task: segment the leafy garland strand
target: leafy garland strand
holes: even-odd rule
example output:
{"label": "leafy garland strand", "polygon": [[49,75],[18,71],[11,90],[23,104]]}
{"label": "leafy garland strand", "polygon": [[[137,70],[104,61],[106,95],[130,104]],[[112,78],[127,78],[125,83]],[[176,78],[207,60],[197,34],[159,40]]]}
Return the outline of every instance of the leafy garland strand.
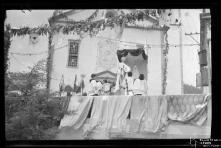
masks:
{"label": "leafy garland strand", "polygon": [[4,72],[5,72],[4,74],[5,78],[4,76],[5,80],[5,90],[7,90],[9,86],[8,75],[8,71],[9,65],[8,61],[9,61],[8,53],[9,55],[9,49],[11,45],[11,41],[10,32],[9,34],[7,27],[9,26],[6,26],[6,30],[4,32]]}
{"label": "leafy garland strand", "polygon": [[19,29],[15,29],[11,28],[8,24],[8,30],[10,34],[19,36],[25,35],[33,33],[36,33],[40,35],[46,35],[51,32],[57,32],[61,30],[61,28],[64,34],[75,33],[80,34],[85,33],[89,33],[92,37],[92,35],[96,35],[99,31],[104,30],[106,26],[111,26],[109,27],[113,28],[115,23],[121,25],[124,21],[126,24],[130,23],[134,24],[137,19],[139,21],[144,19],[147,16],[152,16],[157,17],[157,11],[153,9],[146,9],[144,10],[137,10],[131,13],[127,14],[122,13],[119,15],[115,17],[109,18],[99,21],[92,21],[97,15],[99,10],[96,10],[88,19],[81,21],[79,21],[67,20],[68,25],[56,24],[58,25],[53,26],[45,25],[33,28],[25,27],[23,27]]}
{"label": "leafy garland strand", "polygon": [[165,95],[166,93],[167,79],[167,72],[168,58],[169,45],[168,40],[168,34],[166,30],[165,35],[165,39],[166,45],[164,51],[163,49],[164,61],[164,65],[163,74],[162,89],[162,94]]}
{"label": "leafy garland strand", "polygon": [[51,60],[52,55],[51,57],[52,46],[52,42],[53,34],[51,33],[49,33],[48,40],[48,48],[49,50],[47,62],[47,82],[46,87],[49,95],[49,82],[51,81],[49,81],[51,70],[50,68],[51,66],[50,67],[51,63],[52,58]]}
{"label": "leafy garland strand", "polygon": [[6,30],[4,32],[4,58],[5,56],[4,62],[5,74],[7,72],[9,64],[8,66],[8,60],[9,60],[8,56],[9,50],[11,43],[11,36],[9,31],[9,27],[11,26],[6,26]]}

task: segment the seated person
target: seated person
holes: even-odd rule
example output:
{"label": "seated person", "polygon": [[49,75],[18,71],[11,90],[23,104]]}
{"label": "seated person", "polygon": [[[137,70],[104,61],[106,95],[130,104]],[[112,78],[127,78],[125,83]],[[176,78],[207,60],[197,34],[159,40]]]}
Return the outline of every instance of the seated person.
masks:
{"label": "seated person", "polygon": [[96,80],[92,79],[90,79],[89,89],[88,94],[90,96],[98,96],[97,85],[97,84]]}
{"label": "seated person", "polygon": [[104,80],[103,89],[104,95],[109,95],[111,91],[111,84],[106,81],[108,80]]}
{"label": "seated person", "polygon": [[101,95],[102,94],[102,90],[103,86],[101,82],[102,81],[98,81],[96,85],[97,87],[98,95]]}
{"label": "seated person", "polygon": [[147,95],[147,84],[145,78],[144,80],[144,75],[142,74],[141,73],[138,80],[137,78],[134,82],[133,89],[134,94],[137,95]]}

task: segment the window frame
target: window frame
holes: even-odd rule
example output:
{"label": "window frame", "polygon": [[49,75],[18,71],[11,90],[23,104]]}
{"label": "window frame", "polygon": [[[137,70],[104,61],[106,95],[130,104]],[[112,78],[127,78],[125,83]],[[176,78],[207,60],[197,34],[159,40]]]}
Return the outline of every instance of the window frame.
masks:
{"label": "window frame", "polygon": [[[80,47],[80,40],[78,39],[69,39],[68,42],[68,51],[67,66],[69,68],[78,68],[79,66],[79,53],[80,49],[79,51]],[[77,42],[78,44],[78,50],[77,54],[75,54],[71,53],[70,46],[71,42]],[[76,66],[72,65],[74,66],[69,65],[70,58],[73,56],[76,56],[77,58],[77,66]]]}

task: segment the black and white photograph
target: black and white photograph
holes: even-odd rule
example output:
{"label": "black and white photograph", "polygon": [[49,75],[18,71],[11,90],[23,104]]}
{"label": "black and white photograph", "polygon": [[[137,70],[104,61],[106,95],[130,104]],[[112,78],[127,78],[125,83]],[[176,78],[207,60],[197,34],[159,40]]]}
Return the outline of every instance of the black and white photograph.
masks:
{"label": "black and white photograph", "polygon": [[93,140],[148,139],[200,139],[211,138],[212,112],[211,82],[212,78],[211,49],[211,16],[210,9],[128,9],[41,9],[7,10],[4,23],[5,89],[5,134],[6,140]]}

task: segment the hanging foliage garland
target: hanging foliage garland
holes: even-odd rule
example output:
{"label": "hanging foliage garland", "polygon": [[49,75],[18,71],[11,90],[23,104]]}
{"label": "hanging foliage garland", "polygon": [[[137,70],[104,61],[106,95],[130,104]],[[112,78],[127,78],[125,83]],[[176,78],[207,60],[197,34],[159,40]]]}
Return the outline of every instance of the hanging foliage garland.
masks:
{"label": "hanging foliage garland", "polygon": [[9,57],[8,59],[8,54],[11,43],[11,38],[10,29],[10,25],[6,25],[6,30],[4,32],[4,64],[5,74],[7,71],[9,66],[8,63]]}
{"label": "hanging foliage garland", "polygon": [[8,64],[9,59],[8,55],[10,46],[11,46],[11,39],[10,28],[9,30],[10,26],[11,25],[7,25],[5,30],[4,31],[4,70],[5,74],[4,72],[5,84],[5,90],[8,90],[9,84],[9,79],[8,74],[9,62]]}
{"label": "hanging foliage garland", "polygon": [[167,69],[168,63],[168,57],[169,47],[168,38],[168,34],[166,30],[165,35],[165,47],[163,51],[164,60],[163,73],[162,89],[162,94],[164,95],[166,94],[167,80],[167,76],[168,70],[167,72],[168,67]]}
{"label": "hanging foliage garland", "polygon": [[[61,30],[62,28],[63,33],[66,34],[73,33],[80,34],[83,32],[90,34],[92,36],[96,35],[99,31],[104,30],[106,26],[114,27],[114,24],[120,24],[120,26],[123,22],[133,24],[138,20],[138,21],[143,20],[146,16],[150,16],[158,17],[159,14],[158,14],[157,10],[153,9],[146,9],[144,10],[140,9],[142,10],[137,10],[131,13],[127,13],[127,14],[122,13],[117,16],[113,17],[110,17],[100,21],[93,21],[93,20],[97,15],[99,10],[96,10],[88,19],[80,21],[76,21],[68,19],[66,24],[57,24],[53,26],[45,25],[33,28],[27,27],[23,27],[19,29],[16,29],[10,28],[10,32],[13,36],[18,35],[16,36],[21,36],[26,35],[32,33],[36,33],[40,35],[46,35],[50,32],[57,32]],[[50,18],[53,19],[53,18],[54,17]]]}

